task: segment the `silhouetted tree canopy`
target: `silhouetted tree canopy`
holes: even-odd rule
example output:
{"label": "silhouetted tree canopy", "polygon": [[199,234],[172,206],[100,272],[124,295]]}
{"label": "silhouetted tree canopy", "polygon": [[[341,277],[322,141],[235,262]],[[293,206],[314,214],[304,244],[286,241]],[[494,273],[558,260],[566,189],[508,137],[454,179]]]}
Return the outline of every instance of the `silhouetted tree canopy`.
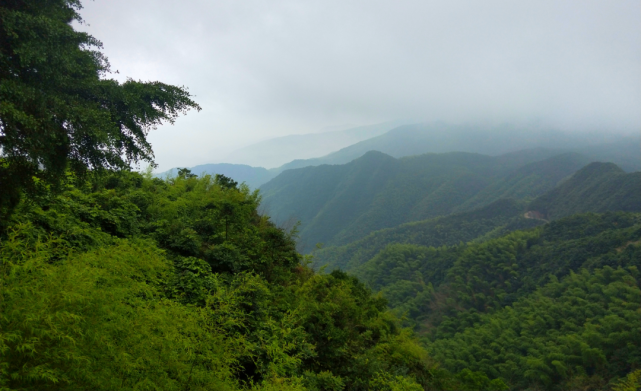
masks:
{"label": "silhouetted tree canopy", "polygon": [[80,174],[93,170],[128,168],[131,164],[143,161],[153,164],[153,151],[146,137],[149,131],[164,122],[173,123],[178,116],[193,108],[200,109],[185,88],[165,84],[161,82],[143,82],[130,79],[123,83],[109,78],[110,69],[108,61],[100,51],[101,43],[89,34],[73,30],[72,22],[82,22],[80,15],[81,3],[77,0],[7,0],[0,4],[0,154],[0,213],[6,215],[18,202],[21,190],[36,191],[37,187],[34,177],[48,184],[56,184],[68,169]]}

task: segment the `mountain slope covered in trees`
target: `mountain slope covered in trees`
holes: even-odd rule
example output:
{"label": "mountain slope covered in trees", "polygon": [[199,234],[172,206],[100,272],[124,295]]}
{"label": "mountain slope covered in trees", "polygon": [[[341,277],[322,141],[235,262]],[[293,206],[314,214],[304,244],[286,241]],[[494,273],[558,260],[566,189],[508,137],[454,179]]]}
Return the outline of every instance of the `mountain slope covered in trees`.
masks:
{"label": "mountain slope covered in trees", "polygon": [[554,219],[578,213],[589,212],[624,211],[641,211],[641,172],[627,173],[612,163],[592,163],[579,171],[558,187],[536,199],[529,205],[529,209],[536,212],[549,219]]}
{"label": "mountain slope covered in trees", "polygon": [[285,172],[261,187],[266,207],[277,223],[292,219],[301,221],[300,243],[304,249],[309,249],[317,242],[334,245],[345,244],[363,237],[373,231],[409,222],[471,210],[507,196],[533,198],[554,187],[558,181],[572,174],[587,160],[583,157],[571,154],[556,156],[552,150],[536,149],[494,157],[468,153],[429,154],[398,159],[373,151],[346,165],[309,167]]}
{"label": "mountain slope covered in trees", "polygon": [[450,371],[466,368],[503,379],[512,389],[604,389],[613,378],[620,377],[638,368],[641,320],[638,260],[641,256],[641,214],[619,213],[575,215],[528,231],[518,231],[484,242],[437,248],[406,244],[391,244],[365,263],[351,271],[376,291],[380,291],[397,313],[406,313],[408,322],[422,334],[429,351]]}
{"label": "mountain slope covered in trees", "polygon": [[454,375],[437,380],[428,371],[434,366],[409,332],[386,309],[385,300],[374,296],[357,280],[340,272],[318,276],[302,262],[291,236],[257,213],[258,195],[224,177],[197,178],[183,170],[182,175],[167,181],[124,171],[82,183],[69,176],[63,192],[58,194],[42,189],[39,197],[20,204],[0,239],[0,311],[0,386],[9,389],[161,389],[165,390],[208,389],[314,390],[427,386],[435,381],[462,384]]}
{"label": "mountain slope covered in trees", "polygon": [[[538,197],[530,203],[524,201],[518,202],[512,199],[500,199],[487,206],[467,212],[410,223],[373,232],[362,239],[340,246],[330,246],[314,252],[316,267],[326,266],[332,269],[353,270],[371,258],[388,244],[397,243],[438,247],[473,241],[486,240],[513,231],[543,224],[548,219],[555,219],[577,213],[615,211],[641,212],[641,173],[633,173],[627,174],[611,163],[591,163],[563,181],[559,186]],[[522,181],[522,172],[532,172],[536,166],[547,167],[557,174],[556,179],[564,176],[565,172],[559,173],[557,163],[567,155],[560,156],[524,166],[508,176],[507,180],[498,182],[495,188],[503,189],[505,183],[512,189],[513,178],[517,178],[516,183],[528,189],[530,181]]]}
{"label": "mountain slope covered in trees", "polygon": [[[186,89],[161,83],[109,80],[109,67],[96,39],[72,27],[80,21],[80,0],[0,2],[0,245],[0,390],[357,391],[500,390],[636,390],[641,373],[641,320],[638,260],[641,256],[641,214],[620,212],[591,213],[568,216],[529,230],[510,231],[526,220],[514,214],[527,199],[554,185],[577,165],[577,156],[554,157],[542,149],[493,157],[467,153],[435,154],[400,160],[372,151],[351,165],[294,171],[284,176],[300,181],[307,189],[286,181],[271,192],[288,201],[310,201],[330,217],[325,223],[350,220],[363,223],[355,238],[380,225],[402,222],[412,215],[431,217],[456,211],[482,193],[475,205],[491,203],[473,212],[428,220],[377,233],[363,240],[376,254],[352,265],[351,275],[337,269],[327,274],[310,269],[311,258],[296,250],[296,229],[285,230],[260,211],[261,194],[225,175],[199,176],[184,168],[164,179],[130,171],[132,162],[154,162],[146,132],[197,106]],[[638,198],[636,176],[625,174],[608,164],[591,164],[542,198],[551,217],[588,209],[613,210],[629,204],[627,194]],[[300,203],[294,205],[315,218],[319,214]],[[525,198],[519,202],[496,199],[507,196]],[[583,201],[585,206],[569,204],[562,200]],[[468,141],[482,145],[477,134]]]}
{"label": "mountain slope covered in trees", "polygon": [[338,268],[345,270],[353,270],[373,257],[386,246],[393,243],[412,244],[435,247],[456,245],[460,243],[465,243],[490,234],[498,235],[510,231],[532,227],[543,224],[543,220],[529,219],[522,216],[526,204],[510,199],[501,199],[487,206],[472,211],[402,224],[396,227],[375,231],[361,239],[345,245],[336,247],[328,247],[314,251],[314,268],[327,267],[329,271]]}

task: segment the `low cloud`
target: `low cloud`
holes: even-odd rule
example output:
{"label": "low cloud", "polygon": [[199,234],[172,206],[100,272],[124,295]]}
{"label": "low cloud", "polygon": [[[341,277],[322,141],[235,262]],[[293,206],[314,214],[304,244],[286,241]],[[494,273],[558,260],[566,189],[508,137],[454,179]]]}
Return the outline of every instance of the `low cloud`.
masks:
{"label": "low cloud", "polygon": [[104,42],[106,52],[118,77],[161,81],[187,86],[204,109],[179,120],[175,127],[162,127],[150,135],[161,169],[219,161],[234,148],[271,137],[316,131],[324,127],[346,123],[367,124],[396,119],[457,122],[527,122],[536,121],[571,130],[639,131],[641,119],[641,4],[638,0],[609,2],[584,0],[562,1],[331,1],[195,0],[191,1],[135,0],[86,1],[82,14],[88,24],[80,27]]}

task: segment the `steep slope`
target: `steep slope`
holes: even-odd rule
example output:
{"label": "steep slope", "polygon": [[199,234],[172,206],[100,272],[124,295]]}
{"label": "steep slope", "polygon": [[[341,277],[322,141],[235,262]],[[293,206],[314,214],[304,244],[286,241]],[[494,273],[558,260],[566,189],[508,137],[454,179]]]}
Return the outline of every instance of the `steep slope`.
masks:
{"label": "steep slope", "polygon": [[[482,197],[492,199],[496,197],[510,196],[521,197],[535,194],[543,189],[550,188],[563,178],[568,180],[528,205],[509,199],[500,199],[480,209],[427,220],[402,224],[396,227],[373,232],[361,239],[342,246],[324,248],[314,253],[314,267],[325,266],[350,271],[365,263],[388,245],[396,243],[438,247],[463,242],[487,240],[512,231],[540,225],[548,219],[554,219],[576,212],[632,211],[641,213],[641,192],[638,174],[626,174],[613,164],[591,163],[568,179],[568,174],[586,159],[577,154],[565,154],[524,166],[484,189],[464,204],[468,205]],[[546,215],[547,210],[560,211]],[[528,218],[523,216],[526,209],[530,210],[527,214]],[[537,220],[531,216],[541,216]]]}
{"label": "steep slope", "polygon": [[408,321],[422,333],[431,353],[450,371],[466,368],[502,378],[514,389],[543,389],[547,390],[578,389],[603,389],[610,379],[623,376],[634,369],[641,355],[636,347],[640,342],[641,313],[637,310],[640,297],[638,260],[641,256],[641,214],[615,213],[575,215],[526,231],[519,231],[485,242],[438,248],[406,244],[391,244],[353,272],[386,297],[395,312],[406,314]]}
{"label": "steep slope", "polygon": [[588,157],[575,153],[566,153],[543,160],[527,164],[519,168],[508,175],[504,179],[493,184],[484,189],[471,199],[461,206],[462,210],[476,207],[480,205],[485,205],[497,199],[506,198],[512,198],[521,199],[529,197],[536,197],[556,187],[558,183],[589,163],[590,161]]}
{"label": "steep slope", "polygon": [[[550,150],[536,149],[494,157],[469,153],[428,154],[397,159],[381,153],[372,151],[349,164],[332,166],[326,165],[286,171],[261,187],[265,207],[272,217],[281,223],[290,219],[301,220],[300,243],[303,250],[311,249],[316,242],[334,245],[345,244],[361,238],[376,230],[393,227],[406,222],[417,221],[469,210],[486,205],[507,194],[533,198],[557,182],[559,177],[571,175],[576,170],[578,158],[562,158],[528,168],[524,172],[509,176],[516,170],[526,165],[550,157]],[[495,186],[497,192],[486,192],[481,199],[468,206],[487,186]],[[519,192],[512,189],[520,181],[529,181],[529,187]],[[549,169],[550,164],[557,169]]]}
{"label": "steep slope", "polygon": [[344,130],[307,134],[292,135],[274,138],[259,142],[235,151],[226,156],[224,160],[229,163],[246,164],[271,168],[277,167],[296,159],[306,159],[325,155],[361,141],[378,136],[402,124],[401,120],[350,128]]}
{"label": "steep slope", "polygon": [[637,212],[641,211],[641,172],[626,173],[614,164],[610,163],[600,163],[596,162],[588,165],[577,172],[570,178],[558,187],[534,200],[529,206],[529,210],[539,213],[547,219],[554,219],[582,212],[631,211]]}
{"label": "steep slope", "polygon": [[328,242],[336,233],[337,227],[346,227],[366,211],[376,195],[382,191],[390,179],[396,175],[399,168],[399,162],[395,159],[378,152],[370,152],[358,160],[346,165],[310,167],[303,169],[286,171],[260,188],[263,198],[263,204],[276,221],[281,223],[289,219],[300,220],[303,224],[301,235],[301,243],[310,240],[309,246],[313,246],[316,242]]}
{"label": "steep slope", "polygon": [[314,268],[326,267],[330,270],[337,268],[348,271],[356,268],[375,256],[380,251],[389,244],[398,243],[437,247],[454,245],[471,241],[489,234],[497,234],[532,227],[543,224],[542,220],[527,219],[523,217],[525,204],[511,199],[502,199],[477,210],[419,221],[402,224],[396,227],[376,231],[357,241],[338,247],[326,247],[314,252]]}

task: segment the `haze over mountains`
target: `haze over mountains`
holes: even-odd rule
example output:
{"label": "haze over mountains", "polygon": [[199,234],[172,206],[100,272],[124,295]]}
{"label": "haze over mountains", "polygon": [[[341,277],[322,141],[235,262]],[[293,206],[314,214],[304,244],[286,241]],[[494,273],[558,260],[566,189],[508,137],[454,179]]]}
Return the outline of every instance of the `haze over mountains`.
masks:
{"label": "haze over mountains", "polygon": [[441,123],[405,125],[395,128],[384,134],[355,144],[319,158],[302,161],[294,161],[285,165],[280,169],[286,169],[325,164],[342,164],[350,162],[371,150],[376,150],[397,158],[425,153],[462,152],[475,152],[494,156],[500,154],[539,147],[583,153],[597,160],[613,161],[629,171],[641,169],[641,137],[602,133],[587,134],[583,133],[569,133],[556,130],[506,125],[495,127],[476,125],[450,125]]}
{"label": "haze over mountains", "polygon": [[383,123],[349,128],[348,129],[317,133],[292,135],[274,138],[259,142],[232,152],[223,159],[227,163],[241,164],[269,168],[276,168],[295,159],[307,159],[325,155],[361,141],[380,135],[402,124],[404,121],[392,121]]}
{"label": "haze over mountains", "polygon": [[326,165],[285,171],[261,187],[264,207],[276,222],[282,222],[292,219],[301,221],[300,236],[301,249],[309,249],[317,242],[336,245],[344,244],[362,237],[373,231],[403,223],[472,210],[503,198],[532,199],[554,188],[559,182],[590,162],[590,158],[577,154],[560,154],[556,151],[544,149],[530,149],[498,156],[459,152],[418,155],[397,159],[380,152],[372,151],[346,165]]}
{"label": "haze over mountains", "polygon": [[[320,157],[294,160],[273,169],[234,164],[203,165],[192,168],[192,174],[221,173],[260,190],[262,215],[275,223],[297,240],[297,250],[310,256],[310,265],[322,275],[352,275],[386,300],[389,310],[415,331],[432,357],[438,359],[446,373],[457,373],[457,379],[474,379],[474,386],[440,385],[434,389],[487,389],[544,390],[581,389],[612,390],[613,373],[635,374],[639,343],[639,311],[638,260],[641,255],[641,137],[634,135],[564,133],[549,129],[433,124],[402,125]],[[584,357],[601,357],[599,367],[585,362]],[[585,378],[584,373],[603,373]]]}
{"label": "haze over mountains", "polygon": [[[0,3],[0,391],[641,391],[641,20],[640,0],[398,1],[312,1],[14,0]],[[161,174],[150,172],[153,167],[176,168]]]}
{"label": "haze over mountains", "polygon": [[[548,180],[563,177],[561,166],[571,170],[569,156],[562,155],[524,166],[515,172],[528,171],[536,175],[528,178],[533,182],[538,182],[537,177],[548,177],[542,181],[550,183],[546,192],[535,191],[529,194],[542,194],[529,203],[526,198],[503,193],[498,200],[474,210],[407,223],[390,228],[373,231],[363,238],[340,246],[329,246],[314,253],[314,263],[316,267],[328,265],[330,269],[355,270],[390,244],[399,243],[435,247],[450,246],[473,241],[482,241],[502,236],[509,232],[538,226],[553,220],[579,213],[593,212],[598,213],[621,211],[626,212],[641,212],[641,172],[627,173],[611,163],[590,163],[556,186]],[[527,187],[526,182],[521,182],[521,186]],[[548,174],[539,176],[542,172]],[[557,169],[551,169],[555,165]]]}
{"label": "haze over mountains", "polygon": [[[427,153],[458,152],[475,152],[493,156],[524,149],[541,148],[554,149],[558,155],[563,152],[577,152],[595,161],[612,161],[628,172],[641,169],[641,137],[620,135],[612,133],[594,133],[590,134],[561,132],[553,130],[505,125],[497,127],[462,125],[448,125],[443,123],[419,124],[396,126],[392,122],[343,130],[314,134],[290,136],[268,140],[232,153],[239,165],[232,162],[205,164],[191,167],[192,172],[199,174],[222,174],[232,178],[240,183],[245,182],[252,188],[257,188],[285,170],[325,164],[346,164],[372,150],[383,152],[396,158]],[[327,150],[333,145],[341,145],[364,137],[365,139],[323,156],[306,159],[295,159],[296,156],[309,155],[316,151]],[[253,163],[270,162],[288,162],[276,168],[266,169],[270,165]],[[156,175],[161,176],[176,175],[173,169]],[[257,157],[252,161],[252,152]]]}

